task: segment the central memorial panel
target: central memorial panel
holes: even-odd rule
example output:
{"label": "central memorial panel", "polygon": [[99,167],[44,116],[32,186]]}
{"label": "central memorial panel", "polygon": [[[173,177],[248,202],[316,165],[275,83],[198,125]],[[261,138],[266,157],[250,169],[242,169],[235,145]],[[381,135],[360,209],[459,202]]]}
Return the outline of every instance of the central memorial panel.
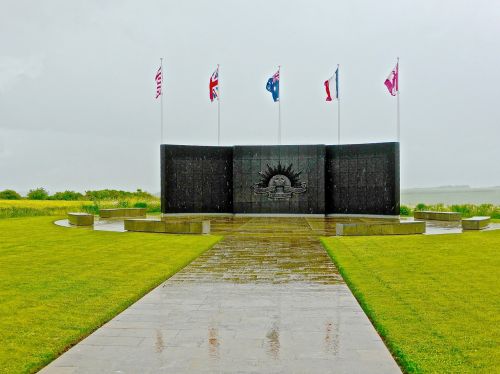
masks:
{"label": "central memorial panel", "polygon": [[234,211],[238,213],[260,213],[325,214],[325,179],[325,145],[285,145],[283,146],[235,146],[233,153],[233,201]]}

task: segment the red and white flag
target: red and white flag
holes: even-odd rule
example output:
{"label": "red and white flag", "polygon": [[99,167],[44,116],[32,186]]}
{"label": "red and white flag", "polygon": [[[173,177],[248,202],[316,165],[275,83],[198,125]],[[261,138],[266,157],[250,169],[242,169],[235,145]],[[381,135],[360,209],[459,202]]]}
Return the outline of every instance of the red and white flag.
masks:
{"label": "red and white flag", "polygon": [[384,83],[387,88],[389,92],[392,96],[396,96],[396,94],[399,90],[398,85],[398,80],[399,76],[398,67],[399,63],[397,63],[395,67],[391,72],[387,78]]}
{"label": "red and white flag", "polygon": [[155,77],[156,85],[156,100],[161,94],[162,96],[162,83],[163,79],[162,66],[160,66]]}
{"label": "red and white flag", "polygon": [[211,76],[210,78],[209,85],[209,93],[211,102],[212,102],[216,99],[219,100],[219,91],[218,93],[219,87],[218,77],[219,73],[219,68],[217,65],[217,68]]}

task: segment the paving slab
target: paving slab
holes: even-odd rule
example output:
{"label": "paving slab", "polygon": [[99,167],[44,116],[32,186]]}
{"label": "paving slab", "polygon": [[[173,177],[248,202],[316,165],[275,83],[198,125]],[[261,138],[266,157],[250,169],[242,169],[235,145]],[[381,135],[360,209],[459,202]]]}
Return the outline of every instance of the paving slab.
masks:
{"label": "paving slab", "polygon": [[40,372],[44,374],[67,373],[354,373],[400,373],[398,366],[346,285],[305,219],[298,219],[292,222],[296,229],[292,235],[286,233],[286,225],[272,234],[268,234],[268,226],[258,219],[251,219],[241,223],[240,233],[232,232],[224,240],[54,361]]}

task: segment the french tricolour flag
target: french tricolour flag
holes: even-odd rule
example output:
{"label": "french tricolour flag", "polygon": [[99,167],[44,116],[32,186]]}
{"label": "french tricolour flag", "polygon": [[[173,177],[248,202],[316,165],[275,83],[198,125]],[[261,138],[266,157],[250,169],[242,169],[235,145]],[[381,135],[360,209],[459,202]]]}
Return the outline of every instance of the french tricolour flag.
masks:
{"label": "french tricolour flag", "polygon": [[339,69],[338,66],[334,74],[331,78],[324,82],[327,98],[326,96],[326,101],[331,101],[339,98]]}

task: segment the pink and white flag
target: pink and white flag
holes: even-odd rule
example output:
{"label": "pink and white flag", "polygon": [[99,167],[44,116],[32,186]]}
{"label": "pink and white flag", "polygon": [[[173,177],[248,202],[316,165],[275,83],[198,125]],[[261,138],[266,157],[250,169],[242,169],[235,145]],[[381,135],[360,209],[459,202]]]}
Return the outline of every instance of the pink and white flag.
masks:
{"label": "pink and white flag", "polygon": [[396,96],[396,94],[399,90],[398,85],[398,74],[399,76],[398,67],[399,63],[397,63],[395,67],[391,72],[387,78],[384,83],[387,88],[389,92],[392,96]]}
{"label": "pink and white flag", "polygon": [[163,79],[162,66],[160,66],[155,77],[156,85],[156,100],[161,94],[162,96],[162,83]]}

